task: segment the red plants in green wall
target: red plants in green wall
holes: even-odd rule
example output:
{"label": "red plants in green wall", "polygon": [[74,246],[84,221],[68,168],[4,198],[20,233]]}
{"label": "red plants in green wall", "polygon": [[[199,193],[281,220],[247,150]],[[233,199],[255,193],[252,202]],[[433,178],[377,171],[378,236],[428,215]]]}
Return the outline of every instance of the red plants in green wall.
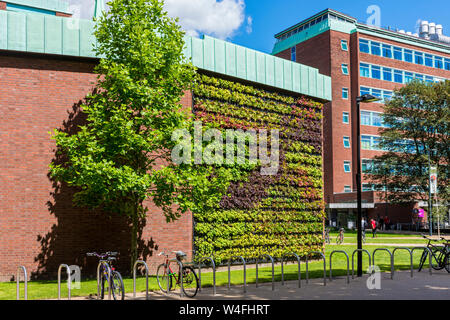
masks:
{"label": "red plants in green wall", "polygon": [[262,254],[268,254],[279,258],[283,253],[292,252],[302,255],[322,249],[323,243],[322,238],[324,213],[322,167],[322,104],[304,97],[299,98],[265,90],[248,85],[202,74],[198,74],[193,87],[194,105],[193,111],[196,119],[217,128],[228,129],[278,129],[280,134],[279,169],[276,175],[264,176],[257,170],[250,171],[244,180],[231,183],[226,194],[220,202],[219,208],[208,212],[194,213],[194,244],[197,258],[212,255],[219,262],[227,261],[231,256],[241,255],[247,259],[256,258]]}

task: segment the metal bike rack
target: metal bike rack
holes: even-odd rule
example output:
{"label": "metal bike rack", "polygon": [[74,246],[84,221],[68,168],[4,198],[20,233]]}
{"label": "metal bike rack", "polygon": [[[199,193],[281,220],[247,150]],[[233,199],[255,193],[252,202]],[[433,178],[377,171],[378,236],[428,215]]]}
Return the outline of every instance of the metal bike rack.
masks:
{"label": "metal bike rack", "polygon": [[133,270],[133,297],[136,298],[136,270],[138,265],[144,265],[145,269],[146,283],[146,299],[147,301],[149,297],[149,293],[148,280],[149,270],[148,266],[145,261],[141,260],[137,260],[134,265]]}
{"label": "metal bike rack", "polygon": [[413,254],[415,250],[420,250],[420,249],[425,251],[426,250],[428,251],[429,263],[429,272],[431,276],[432,274],[432,254],[431,250],[427,247],[415,247],[411,249],[411,254]]}
{"label": "metal bike rack", "polygon": [[298,287],[301,288],[301,269],[300,265],[301,265],[300,257],[296,254],[292,252],[284,254],[283,254],[281,258],[281,263],[282,281],[282,285],[284,285],[284,269],[283,265],[284,261],[284,258],[289,256],[293,256],[297,259],[298,265]]}
{"label": "metal bike rack", "polygon": [[310,252],[306,257],[306,282],[308,285],[309,281],[308,263],[308,259],[310,255],[315,253],[321,255],[324,262],[324,286],[326,286],[326,259],[323,253],[318,251],[312,251],[314,252]]}
{"label": "metal bike rack", "polygon": [[[180,276],[180,297],[183,297],[183,293],[184,289],[183,284],[183,266],[182,262],[177,259],[168,260],[170,265],[170,262],[177,262],[180,268],[179,274]],[[167,293],[168,295],[170,291],[169,284],[169,275],[167,278]],[[168,269],[169,271],[169,268]]]}
{"label": "metal bike rack", "polygon": [[246,293],[246,264],[245,259],[241,256],[232,256],[228,261],[228,290],[232,289],[231,288],[230,285],[231,281],[230,270],[231,262],[232,260],[237,258],[242,260],[243,264],[243,269],[244,275],[243,273],[244,281],[244,293]]}
{"label": "metal bike rack", "polygon": [[199,260],[198,266],[199,276],[199,291],[201,291],[201,263],[206,260],[212,261],[211,262],[211,263],[213,270],[213,295],[216,295],[216,268],[215,263],[212,257],[204,257],[200,259]]}
{"label": "metal bike rack", "polygon": [[26,267],[24,266],[19,266],[17,270],[16,285],[17,283],[16,298],[18,300],[20,300],[20,272],[22,269],[24,276],[24,300],[28,300],[28,296],[27,291],[28,293],[27,286],[28,282],[27,278],[27,274]]}
{"label": "metal bike rack", "polygon": [[352,279],[354,279],[354,256],[356,252],[363,252],[367,253],[367,254],[369,258],[369,266],[373,265],[372,264],[371,261],[371,257],[369,252],[367,250],[363,249],[358,249],[354,250],[354,251],[352,255]]}
{"label": "metal bike rack", "polygon": [[258,265],[259,259],[265,257],[270,259],[272,264],[272,291],[276,290],[275,289],[274,271],[274,258],[267,254],[262,254],[264,255],[259,256],[256,261],[256,287],[258,287]]}
{"label": "metal bike rack", "polygon": [[108,280],[109,278],[108,285],[108,299],[111,300],[111,284],[110,282],[112,281],[111,276],[111,269],[107,260],[100,260],[98,265],[97,268],[97,289],[98,296],[97,294],[97,299],[100,299],[100,269],[101,265],[104,265],[106,267],[108,274]]}
{"label": "metal bike rack", "polygon": [[410,249],[405,247],[398,247],[393,250],[392,259],[392,263],[395,267],[395,252],[398,250],[407,250],[409,252],[410,256],[410,261],[411,273],[411,277],[413,277],[413,258],[412,253]]}
{"label": "metal bike rack", "polygon": [[350,281],[349,278],[349,257],[347,253],[345,251],[341,250],[334,250],[336,251],[332,251],[329,258],[331,260],[329,261],[330,267],[329,273],[330,283],[332,280],[332,258],[333,254],[337,253],[341,253],[345,254],[345,255],[347,259],[347,283],[348,285]]}
{"label": "metal bike rack", "polygon": [[58,269],[58,300],[61,300],[61,272],[63,268],[65,268],[67,273],[68,279],[67,278],[68,290],[68,300],[72,299],[71,298],[71,272],[70,267],[66,264],[61,264]]}
{"label": "metal bike rack", "polygon": [[389,253],[390,254],[391,268],[391,279],[393,279],[394,268],[393,259],[393,255],[389,249],[385,248],[378,248],[374,250],[372,254],[372,264],[375,265],[375,253],[378,251],[385,251]]}

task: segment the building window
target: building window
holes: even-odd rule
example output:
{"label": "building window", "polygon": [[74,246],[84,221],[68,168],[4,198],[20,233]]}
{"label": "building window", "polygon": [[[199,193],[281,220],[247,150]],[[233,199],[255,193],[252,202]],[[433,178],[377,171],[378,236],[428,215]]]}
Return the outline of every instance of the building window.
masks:
{"label": "building window", "polygon": [[381,79],[381,67],[372,65],[371,68],[371,70],[372,78],[377,79]]}
{"label": "building window", "polygon": [[383,44],[382,47],[382,49],[383,57],[390,58],[392,58],[392,46]]}
{"label": "building window", "polygon": [[360,51],[364,53],[370,53],[369,45],[369,41],[367,40],[360,39]]}
{"label": "building window", "polygon": [[371,184],[362,184],[362,191],[365,192],[373,191],[373,185]]}
{"label": "building window", "polygon": [[343,112],[343,123],[345,124],[349,124],[349,113],[347,112]]}
{"label": "building window", "polygon": [[361,111],[361,125],[365,125],[370,126],[371,124],[371,113],[366,111]]}
{"label": "building window", "polygon": [[362,165],[361,170],[362,168],[362,173],[371,173],[373,169],[373,160],[367,159],[363,159],[362,161]]}
{"label": "building window", "polygon": [[424,63],[423,53],[419,52],[415,52],[415,63],[421,65],[425,64]]}
{"label": "building window", "polygon": [[432,67],[433,67],[433,56],[429,54],[425,54],[425,66]]}
{"label": "building window", "polygon": [[444,68],[446,70],[450,71],[450,59],[445,59]]}
{"label": "building window", "polygon": [[404,49],[404,61],[412,63],[413,61],[413,54],[412,50],[406,49]]}
{"label": "building window", "polygon": [[343,64],[341,65],[342,71],[342,72],[344,75],[348,75],[349,73],[348,66],[347,64]]}
{"label": "building window", "polygon": [[403,52],[402,48],[396,47],[394,47],[394,59],[402,61],[403,59]]}
{"label": "building window", "polygon": [[344,186],[344,193],[351,193],[352,191],[351,186]]}
{"label": "building window", "polygon": [[403,84],[403,71],[398,70],[394,70],[394,82]]}
{"label": "building window", "polygon": [[350,148],[350,138],[346,136],[344,136],[343,139],[344,148]]}
{"label": "building window", "polygon": [[414,76],[413,73],[407,72],[405,72],[405,82],[408,83],[414,80]]}
{"label": "building window", "polygon": [[435,68],[442,69],[443,69],[443,59],[444,58],[440,57],[435,56]]}
{"label": "building window", "polygon": [[392,81],[392,69],[388,68],[383,68],[383,80],[388,81]]}
{"label": "building window", "polygon": [[360,76],[365,77],[370,77],[370,68],[368,64],[361,63],[360,66]]}
{"label": "building window", "polygon": [[348,94],[349,96],[348,92],[348,88],[342,88],[342,98],[344,99],[348,99]]}
{"label": "building window", "polygon": [[341,40],[341,49],[344,51],[348,51],[348,44],[347,40]]}
{"label": "building window", "polygon": [[344,161],[344,172],[349,173],[351,172],[351,162],[349,161]]}
{"label": "building window", "polygon": [[295,46],[291,48],[291,61],[297,62],[296,61],[296,46]]}
{"label": "building window", "polygon": [[372,40],[371,45],[371,54],[374,55],[380,56],[381,54],[381,44],[377,42],[373,42]]}

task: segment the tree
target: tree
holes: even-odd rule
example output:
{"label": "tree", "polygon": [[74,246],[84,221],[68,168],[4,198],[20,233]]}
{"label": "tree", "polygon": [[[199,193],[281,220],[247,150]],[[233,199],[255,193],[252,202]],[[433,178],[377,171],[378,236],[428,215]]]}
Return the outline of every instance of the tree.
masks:
{"label": "tree", "polygon": [[449,190],[448,185],[449,181],[450,145],[450,81],[435,83],[427,83],[414,81],[400,89],[396,90],[394,96],[384,107],[383,121],[386,127],[380,131],[381,136],[379,146],[385,153],[374,158],[374,164],[368,178],[380,189],[384,187],[388,191],[379,194],[389,202],[402,203],[420,200],[429,201],[429,168],[435,166],[438,170],[438,190],[440,202],[447,203],[449,199]]}
{"label": "tree", "polygon": [[175,21],[168,17],[160,0],[111,0],[109,12],[97,21],[95,33],[98,42],[95,49],[97,56],[102,57],[95,71],[98,75],[96,90],[87,97],[82,109],[87,116],[87,123],[79,127],[77,134],[69,135],[55,129],[54,137],[59,153],[64,154],[66,161],[62,164],[51,163],[50,174],[57,182],[64,182],[79,189],[74,198],[74,203],[79,206],[101,209],[111,214],[124,214],[130,218],[132,229],[130,254],[132,266],[137,257],[137,238],[139,222],[146,217],[147,211],[143,201],[150,200],[163,209],[168,222],[176,219],[189,210],[196,212],[216,207],[233,177],[233,168],[224,168],[209,166],[193,166],[189,163],[177,165],[171,161],[171,152],[177,142],[171,139],[172,133],[178,129],[192,130],[193,120],[180,104],[180,99],[189,88],[195,73],[194,67],[183,57],[184,35]]}

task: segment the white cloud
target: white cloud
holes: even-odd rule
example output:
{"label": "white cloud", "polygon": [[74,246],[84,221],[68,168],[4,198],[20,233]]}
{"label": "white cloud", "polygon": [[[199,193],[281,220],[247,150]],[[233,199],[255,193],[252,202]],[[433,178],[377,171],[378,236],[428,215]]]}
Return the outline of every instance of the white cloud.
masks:
{"label": "white cloud", "polygon": [[180,17],[179,22],[182,28],[186,31],[188,35],[198,36],[201,32],[221,39],[226,39],[231,37],[241,26],[245,19],[245,5],[244,0],[224,0],[220,1],[212,0],[165,0],[165,8],[171,17]]}
{"label": "white cloud", "polygon": [[[202,33],[207,34],[222,39],[226,39],[232,37],[237,30],[241,27],[245,20],[245,4],[244,0],[165,0],[164,7],[171,17],[176,17],[180,18],[179,24],[186,31],[188,35],[197,36]],[[95,0],[68,0],[69,4],[69,11],[73,13],[75,18],[92,19],[95,5]],[[246,31],[249,35],[252,31],[253,18],[249,16],[247,19]],[[102,0],[106,3],[109,0]]]}

